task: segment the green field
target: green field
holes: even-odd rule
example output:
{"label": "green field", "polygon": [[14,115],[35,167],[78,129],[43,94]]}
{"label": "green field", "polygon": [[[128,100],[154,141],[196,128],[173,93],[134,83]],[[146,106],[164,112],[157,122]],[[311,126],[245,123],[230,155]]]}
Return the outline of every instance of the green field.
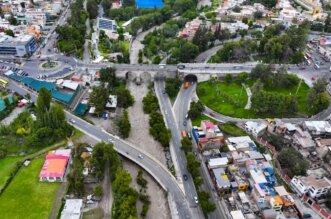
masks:
{"label": "green field", "polygon": [[9,177],[11,172],[12,172],[14,168],[17,161],[21,159],[21,157],[5,157],[7,158],[0,159],[0,187],[1,189]]}
{"label": "green field", "polygon": [[[198,83],[197,94],[201,102],[205,105],[219,113],[229,116],[239,118],[257,118],[294,117],[301,117],[310,116],[311,114],[308,109],[307,104],[307,96],[310,90],[310,88],[303,82],[301,85],[297,95],[298,101],[298,113],[295,115],[269,115],[271,114],[263,115],[256,115],[252,110],[248,110],[244,109],[247,102],[247,96],[246,92],[239,83],[233,82],[228,84],[224,82],[220,81],[215,82],[214,87],[209,81]],[[265,90],[273,92],[281,93],[287,95],[294,95],[297,89],[297,85],[289,89],[277,89],[269,90],[266,88]],[[228,95],[231,99],[236,101],[240,103],[241,107],[237,107],[232,103],[218,94],[215,88],[217,86],[220,91]],[[246,84],[250,87],[253,85],[254,81],[250,81]]]}
{"label": "green field", "polygon": [[219,125],[219,127],[222,131],[223,132],[229,135],[234,136],[243,136],[247,135],[247,133],[235,125],[233,124],[223,124]]}
{"label": "green field", "polygon": [[43,219],[48,218],[52,208],[54,200],[55,200],[57,191],[61,183],[40,183],[38,177],[45,158],[39,158],[32,161],[28,167],[23,167],[18,173],[13,180],[0,197],[0,212],[1,218],[20,219],[24,218],[27,219]]}

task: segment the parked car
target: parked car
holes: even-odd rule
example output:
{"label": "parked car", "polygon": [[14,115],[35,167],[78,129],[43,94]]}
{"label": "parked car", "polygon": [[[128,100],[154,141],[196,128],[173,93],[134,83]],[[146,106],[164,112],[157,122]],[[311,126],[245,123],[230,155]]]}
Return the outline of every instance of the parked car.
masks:
{"label": "parked car", "polygon": [[69,122],[73,124],[77,123],[74,121],[76,120],[71,119],[69,119]]}
{"label": "parked car", "polygon": [[141,159],[143,159],[144,158],[142,154],[140,154],[137,156]]}
{"label": "parked car", "polygon": [[194,196],[194,200],[197,205],[199,202],[197,196]]}
{"label": "parked car", "polygon": [[186,182],[188,180],[188,176],[185,174],[184,173],[183,178]]}

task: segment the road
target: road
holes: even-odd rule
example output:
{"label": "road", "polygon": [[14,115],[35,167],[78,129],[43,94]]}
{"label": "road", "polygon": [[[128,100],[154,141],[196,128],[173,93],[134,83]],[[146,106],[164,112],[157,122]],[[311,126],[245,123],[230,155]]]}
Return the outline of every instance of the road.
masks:
{"label": "road", "polygon": [[[164,116],[167,126],[170,130],[172,135],[171,144],[175,152],[176,157],[172,157],[172,159],[176,159],[179,165],[176,170],[177,179],[178,177],[182,181],[187,199],[189,201],[189,205],[192,207],[193,215],[199,216],[200,218],[204,216],[200,208],[201,207],[196,208],[197,206],[193,197],[197,195],[195,188],[192,177],[187,173],[186,164],[186,158],[184,152],[180,149],[181,143],[180,131],[178,128],[177,123],[168,95],[164,94],[164,82],[161,78],[160,80],[155,81],[155,91],[159,100],[161,110]],[[187,174],[189,178],[186,182],[183,179],[183,174]]]}
{"label": "road", "polygon": [[[186,130],[187,132],[191,132],[191,123],[189,122],[188,121],[186,126],[183,125],[185,120],[186,115],[189,109],[189,104],[190,106],[191,99],[195,92],[196,86],[197,85],[192,83],[189,87],[188,89],[184,89],[183,86],[181,88],[174,104],[173,109],[176,116],[176,119],[177,123],[181,130]],[[215,203],[217,207],[215,211],[209,214],[209,218],[218,219],[222,218],[226,218],[226,214],[222,208],[219,202],[219,199],[217,195],[213,190],[214,187],[210,177],[207,169],[206,168],[204,163],[202,161],[200,171],[202,176],[204,180],[204,182],[201,186],[201,188],[207,191],[211,194],[211,200]],[[197,146],[196,146],[195,142],[193,142],[194,148],[195,146],[194,150],[197,150]],[[202,160],[201,156],[202,155],[198,154],[199,159]]]}
{"label": "road", "polygon": [[[171,194],[172,199],[172,203],[168,203],[171,206],[175,205],[175,209],[171,208],[173,217],[178,218],[200,218],[202,217],[197,217],[189,206],[187,202],[184,194],[182,190],[179,186],[176,180],[164,165],[163,165],[146,152],[141,151],[139,148],[130,143],[118,138],[117,136],[114,136],[99,128],[79,118],[67,111],[65,111],[67,119],[71,119],[75,120],[74,127],[78,129],[84,133],[90,136],[99,141],[109,142],[110,139],[114,142],[115,150],[120,154],[126,157],[134,162],[146,170],[150,174],[154,177],[154,178],[167,192]],[[12,82],[7,86],[14,91],[22,95],[26,95],[26,93],[30,93],[32,101],[36,101],[36,93],[31,92],[25,89],[24,87],[13,82]],[[139,158],[138,155],[142,155],[143,159]]]}

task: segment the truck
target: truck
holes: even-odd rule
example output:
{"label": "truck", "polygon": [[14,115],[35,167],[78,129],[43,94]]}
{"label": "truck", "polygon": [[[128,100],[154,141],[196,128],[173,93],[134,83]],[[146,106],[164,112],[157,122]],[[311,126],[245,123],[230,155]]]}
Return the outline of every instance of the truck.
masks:
{"label": "truck", "polygon": [[185,82],[184,87],[186,89],[190,88],[189,87],[189,82]]}

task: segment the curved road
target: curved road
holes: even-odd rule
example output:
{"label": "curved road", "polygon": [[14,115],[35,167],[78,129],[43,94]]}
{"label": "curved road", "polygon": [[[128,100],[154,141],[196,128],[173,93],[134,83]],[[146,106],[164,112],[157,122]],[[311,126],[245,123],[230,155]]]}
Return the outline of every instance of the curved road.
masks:
{"label": "curved road", "polygon": [[[172,212],[172,216],[175,218],[188,218],[186,219],[195,218],[201,218],[196,216],[193,216],[192,211],[189,206],[182,190],[179,186],[176,180],[173,176],[162,164],[147,153],[142,151],[138,148],[132,144],[108,133],[102,129],[98,128],[93,125],[66,111],[66,115],[67,119],[73,119],[76,121],[74,127],[89,135],[99,141],[103,141],[108,142],[111,140],[114,142],[115,150],[120,154],[126,157],[136,163],[143,168],[154,177],[157,182],[167,191],[171,198],[169,202]],[[32,101],[36,101],[37,95],[25,89],[22,85],[12,82],[7,87],[11,89],[22,95],[27,95],[25,94],[30,93]],[[143,155],[143,159],[139,158],[139,155]]]}

